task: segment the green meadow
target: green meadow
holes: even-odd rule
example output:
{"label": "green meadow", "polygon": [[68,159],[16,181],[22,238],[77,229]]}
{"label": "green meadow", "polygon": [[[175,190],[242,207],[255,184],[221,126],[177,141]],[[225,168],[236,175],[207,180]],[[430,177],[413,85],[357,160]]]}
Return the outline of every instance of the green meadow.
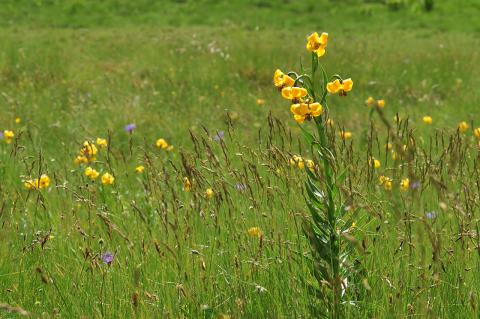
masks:
{"label": "green meadow", "polygon": [[[0,157],[0,318],[249,318],[479,318],[480,217],[480,137],[478,107],[480,103],[480,4],[475,1],[436,0],[427,11],[426,1],[316,1],[218,0],[182,1],[7,0],[0,2]],[[329,77],[336,74],[353,79],[353,89],[344,96],[328,93],[321,120],[332,119],[335,125],[325,126],[331,168],[336,178],[337,197],[350,221],[339,218],[338,236],[352,248],[347,257],[363,269],[355,274],[345,263],[339,316],[327,307],[329,300],[320,296],[333,285],[316,277],[314,247],[304,226],[312,222],[307,179],[314,175],[324,193],[328,184],[321,154],[308,145],[303,129],[318,137],[313,120],[298,124],[293,120],[289,105],[272,83],[275,69],[311,72],[311,53],[305,49],[308,35],[315,32],[329,32],[327,51],[319,60]],[[365,105],[369,97],[385,100],[385,108]],[[28,187],[42,175],[49,176],[49,185]],[[84,175],[87,166],[99,172],[98,179]],[[391,189],[377,180],[383,175],[392,179]],[[115,177],[113,183],[101,183],[105,172]],[[341,132],[352,132],[352,139],[341,139]],[[164,139],[172,148],[162,148],[157,139]],[[464,120],[469,127],[463,132],[457,125]],[[406,177],[410,180],[406,190],[399,185]],[[87,163],[75,163],[76,157],[84,155]],[[381,167],[371,167],[372,159],[379,159]],[[432,124],[424,123],[423,116],[432,116]],[[326,81],[314,78],[323,89]],[[107,140],[104,148],[96,138]],[[302,166],[293,158],[302,156]],[[315,164],[309,173],[308,160]]]}

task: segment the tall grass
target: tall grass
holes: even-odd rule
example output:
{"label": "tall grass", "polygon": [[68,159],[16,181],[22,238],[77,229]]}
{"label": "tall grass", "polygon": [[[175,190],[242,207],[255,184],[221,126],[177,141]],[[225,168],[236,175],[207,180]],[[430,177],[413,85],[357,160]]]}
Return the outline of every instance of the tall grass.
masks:
{"label": "tall grass", "polygon": [[[81,30],[8,28],[0,41],[0,130],[14,130],[15,136],[11,145],[0,139],[0,309],[8,317],[29,313],[34,317],[60,317],[271,318],[311,317],[317,299],[311,295],[311,251],[301,223],[311,218],[305,204],[304,180],[307,173],[289,161],[297,154],[308,160],[315,157],[271,83],[272,70],[297,65],[304,50],[304,35],[313,30],[247,30],[235,27],[185,27],[177,28],[128,27]],[[423,317],[428,318],[478,318],[478,200],[478,142],[471,130],[479,126],[476,115],[479,57],[475,50],[478,40],[471,34],[433,34],[429,31],[405,32],[388,30],[377,34],[342,31],[333,35],[326,58],[329,70],[350,75],[356,86],[347,99],[336,96],[329,101],[330,113],[336,124],[325,131],[338,171],[346,171],[345,180],[337,185],[350,211],[357,211],[348,241],[358,249],[355,256],[366,271],[360,275],[359,298],[343,305],[345,318]],[[109,147],[98,151],[96,161],[88,164],[103,174],[109,171],[116,179],[111,187],[85,177],[85,166],[72,163],[84,141],[95,141],[97,137],[107,138]],[[52,178],[49,188],[27,191],[22,182],[44,174]],[[382,112],[372,112],[363,102],[369,95],[387,102]],[[155,147],[157,138],[164,138],[175,147],[169,152]],[[380,175],[393,179],[390,192],[377,182]],[[339,139],[341,130],[353,131],[352,140]],[[471,128],[460,134],[457,123],[466,120]],[[409,177],[409,191],[400,191],[400,180]],[[123,128],[131,122],[138,127],[130,135]],[[377,170],[370,165],[372,156],[382,163]],[[433,116],[431,126],[421,122],[424,115]],[[190,192],[185,190],[184,177],[192,181]],[[141,164],[146,168],[140,175],[134,169]],[[260,230],[259,236],[248,231],[255,226]],[[108,252],[114,256],[110,264],[104,256]],[[206,192],[209,187],[215,192],[211,198]]]}

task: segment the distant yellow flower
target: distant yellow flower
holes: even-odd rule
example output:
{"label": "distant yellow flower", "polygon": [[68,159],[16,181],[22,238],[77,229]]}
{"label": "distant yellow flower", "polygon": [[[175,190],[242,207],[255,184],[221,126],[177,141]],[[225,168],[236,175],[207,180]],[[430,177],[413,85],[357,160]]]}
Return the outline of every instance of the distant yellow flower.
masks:
{"label": "distant yellow flower", "polygon": [[339,93],[339,95],[346,95],[346,92],[352,91],[351,90],[353,86],[353,81],[349,78],[342,81],[338,79],[335,79],[334,81],[327,83],[326,87],[328,92],[334,94]]}
{"label": "distant yellow flower", "polygon": [[283,98],[290,100],[298,100],[304,97],[308,94],[307,90],[305,88],[297,87],[284,87],[281,92]]}
{"label": "distant yellow flower", "polygon": [[323,32],[320,36],[317,32],[313,32],[307,39],[307,42],[306,47],[308,51],[314,52],[316,53],[318,57],[320,57],[324,55],[328,40],[328,33]]}
{"label": "distant yellow flower", "polygon": [[375,99],[373,97],[369,96],[365,102],[367,106],[373,106],[375,102]]}
{"label": "distant yellow flower", "polygon": [[262,232],[260,228],[258,227],[252,227],[248,229],[248,234],[252,237],[258,237],[258,238],[262,237]]}
{"label": "distant yellow flower", "polygon": [[423,123],[428,124],[426,125],[432,124],[433,120],[432,117],[428,116],[424,116],[422,120],[423,120]]}
{"label": "distant yellow flower", "polygon": [[265,104],[265,100],[260,98],[259,98],[256,100],[256,104],[259,105],[264,105]]}
{"label": "distant yellow flower", "polygon": [[185,192],[189,192],[191,189],[192,185],[188,177],[184,177],[183,182],[183,188]]}
{"label": "distant yellow flower", "polygon": [[480,139],[480,128],[475,128],[473,132],[475,137],[478,139]]}
{"label": "distant yellow flower", "polygon": [[403,191],[407,191],[409,189],[410,183],[408,178],[405,178],[401,180],[400,185],[400,190]]}
{"label": "distant yellow flower", "polygon": [[96,155],[98,151],[98,150],[94,143],[87,141],[86,140],[83,144],[82,148],[81,148],[79,153],[80,157],[85,157],[87,160],[87,162],[94,162],[96,159]]}
{"label": "distant yellow flower", "polygon": [[308,159],[306,160],[305,161],[306,165],[309,170],[313,172],[315,168],[315,164],[313,160],[309,159]]}
{"label": "distant yellow flower", "polygon": [[274,84],[277,88],[281,89],[285,87],[291,87],[293,86],[295,81],[289,76],[283,73],[281,70],[277,69],[274,73],[274,78],[273,76]]}
{"label": "distant yellow flower", "polygon": [[342,130],[339,134],[341,138],[341,139],[346,140],[351,139],[352,137],[352,133],[349,131],[344,131]]}
{"label": "distant yellow flower", "polygon": [[350,233],[352,231],[357,227],[356,222],[352,222],[352,223],[348,230]]}
{"label": "distant yellow flower", "polygon": [[392,151],[392,160],[395,160],[393,161],[397,160],[398,157],[396,152],[393,150]]}
{"label": "distant yellow flower", "polygon": [[24,187],[29,190],[35,189],[39,187],[38,186],[37,180],[28,180],[24,181]]}
{"label": "distant yellow flower", "polygon": [[115,179],[111,174],[107,173],[104,173],[101,178],[102,184],[107,185],[111,185],[113,184]]}
{"label": "distant yellow flower", "polygon": [[463,121],[458,124],[458,129],[460,133],[464,133],[468,130],[469,126],[467,123],[468,122]]}
{"label": "distant yellow flower", "polygon": [[377,169],[381,167],[381,162],[379,160],[372,157],[372,158],[369,159],[369,165],[374,168]]}
{"label": "distant yellow flower", "polygon": [[213,197],[214,196],[214,192],[212,188],[207,188],[205,192],[205,196],[209,199]]}
{"label": "distant yellow flower", "polygon": [[392,180],[390,179],[388,180],[386,180],[383,185],[385,190],[390,191],[392,188]]}
{"label": "distant yellow flower", "polygon": [[393,147],[393,145],[389,142],[386,143],[386,148],[387,150],[391,150]]}
{"label": "distant yellow flower", "polygon": [[383,184],[385,181],[387,177],[383,175],[381,175],[380,177],[379,175],[378,181],[380,185],[384,185]]}
{"label": "distant yellow flower", "polygon": [[22,123],[21,122],[21,118],[20,117],[16,117],[15,119],[15,123],[18,124]]}
{"label": "distant yellow flower", "polygon": [[383,186],[385,190],[391,190],[392,188],[392,179],[383,175],[382,174],[379,178],[379,184]]}
{"label": "distant yellow flower", "polygon": [[[292,155],[294,156],[290,159],[290,163],[292,166],[296,166],[300,169],[304,169],[305,165],[305,161],[304,160],[301,156],[297,155]],[[309,160],[307,160],[307,168],[308,166],[308,165],[315,166],[314,165],[313,161]],[[308,161],[312,161],[311,162],[309,165]]]}
{"label": "distant yellow flower", "polygon": [[137,166],[135,169],[136,173],[143,173],[145,168],[143,167],[145,166],[139,165],[141,166]]}
{"label": "distant yellow flower", "polygon": [[297,162],[297,165],[299,169],[304,169],[305,165],[304,160],[303,162],[303,158],[302,160]]}
{"label": "distant yellow flower", "polygon": [[332,127],[334,126],[334,122],[333,119],[330,118],[326,120],[326,124],[328,127]]}
{"label": "distant yellow flower", "polygon": [[385,100],[381,99],[382,100],[377,100],[377,107],[381,109],[383,109],[385,106]]}
{"label": "distant yellow flower", "polygon": [[91,179],[91,180],[95,180],[100,174],[100,173],[91,167],[87,167],[84,172],[85,176]]}
{"label": "distant yellow flower", "polygon": [[88,163],[88,158],[84,156],[80,156],[80,155],[75,158],[74,163],[78,165],[81,164]]}
{"label": "distant yellow flower", "polygon": [[28,180],[24,181],[24,187],[30,190],[35,189],[39,189],[48,188],[50,184],[50,179],[46,174],[42,174],[39,178],[35,179]]}
{"label": "distant yellow flower", "polygon": [[302,103],[292,104],[290,109],[294,116],[294,120],[298,123],[302,123],[306,120],[310,120],[311,118],[320,116],[322,113],[322,105],[321,105],[317,102],[313,103]]}
{"label": "distant yellow flower", "polygon": [[393,121],[396,123],[400,122],[400,120],[401,120],[399,115],[397,114],[393,117]]}
{"label": "distant yellow flower", "polygon": [[169,145],[165,139],[161,138],[157,139],[156,143],[156,147],[162,149],[166,149],[170,146]]}
{"label": "distant yellow flower", "polygon": [[13,131],[9,130],[5,130],[3,133],[3,137],[5,141],[7,144],[11,144],[15,135]]}
{"label": "distant yellow flower", "polygon": [[100,147],[102,148],[106,148],[108,144],[107,145],[107,140],[103,138],[98,137],[96,140],[96,144]]}

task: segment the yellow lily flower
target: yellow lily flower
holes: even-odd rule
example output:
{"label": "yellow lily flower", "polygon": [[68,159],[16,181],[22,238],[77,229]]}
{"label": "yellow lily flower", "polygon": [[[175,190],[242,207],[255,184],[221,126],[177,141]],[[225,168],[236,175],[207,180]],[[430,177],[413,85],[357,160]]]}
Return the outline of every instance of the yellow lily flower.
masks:
{"label": "yellow lily flower", "polygon": [[289,76],[283,73],[281,70],[277,69],[274,73],[274,74],[273,78],[274,84],[277,88],[281,89],[284,87],[291,87],[293,86],[295,81]]}
{"label": "yellow lily flower", "polygon": [[284,87],[281,92],[283,97],[286,99],[290,100],[299,99],[305,97],[308,93],[306,89],[305,88],[295,87]]}
{"label": "yellow lily flower", "polygon": [[309,103],[311,104],[303,103],[292,104],[290,109],[294,116],[295,121],[298,123],[303,123],[305,119],[310,119],[313,117],[317,117],[321,115],[323,110],[321,105],[317,102],[313,103]]}
{"label": "yellow lily flower", "polygon": [[335,94],[339,92],[340,95],[345,96],[347,92],[351,91],[353,86],[353,82],[351,78],[349,78],[342,81],[338,80],[340,79],[335,79],[334,81],[327,83],[326,88],[329,93]]}
{"label": "yellow lily flower", "polygon": [[319,58],[325,54],[325,49],[327,45],[328,39],[328,33],[323,32],[320,36],[317,32],[313,32],[307,39],[307,42],[306,47],[308,51],[315,52]]}

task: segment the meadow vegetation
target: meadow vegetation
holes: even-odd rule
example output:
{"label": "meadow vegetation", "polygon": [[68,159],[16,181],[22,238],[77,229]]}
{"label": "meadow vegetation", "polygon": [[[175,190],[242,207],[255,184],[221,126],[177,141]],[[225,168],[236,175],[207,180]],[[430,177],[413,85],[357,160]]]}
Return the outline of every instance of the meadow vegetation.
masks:
{"label": "meadow vegetation", "polygon": [[[320,139],[312,118],[295,123],[289,106],[271,81],[275,70],[312,72],[310,52],[305,49],[307,38],[314,31],[330,33],[326,54],[319,59],[329,77],[335,73],[354,80],[347,97],[329,93],[318,121],[324,127],[329,164],[335,177],[334,187],[349,218],[341,221],[338,237],[351,247],[349,259],[362,270],[349,273],[342,279],[341,312],[343,318],[478,318],[480,242],[479,236],[480,192],[479,176],[480,124],[477,111],[480,64],[478,23],[480,7],[475,1],[436,1],[432,11],[425,11],[421,1],[385,1],[263,1],[25,1],[1,1],[0,7],[0,216],[0,317],[16,316],[82,318],[297,318],[331,316],[319,291],[332,285],[316,277],[314,245],[305,226],[312,221],[307,178],[315,179],[321,191],[312,192],[321,199],[328,185],[322,156],[306,141],[304,129]],[[327,81],[319,75],[316,88],[325,90]]]}

